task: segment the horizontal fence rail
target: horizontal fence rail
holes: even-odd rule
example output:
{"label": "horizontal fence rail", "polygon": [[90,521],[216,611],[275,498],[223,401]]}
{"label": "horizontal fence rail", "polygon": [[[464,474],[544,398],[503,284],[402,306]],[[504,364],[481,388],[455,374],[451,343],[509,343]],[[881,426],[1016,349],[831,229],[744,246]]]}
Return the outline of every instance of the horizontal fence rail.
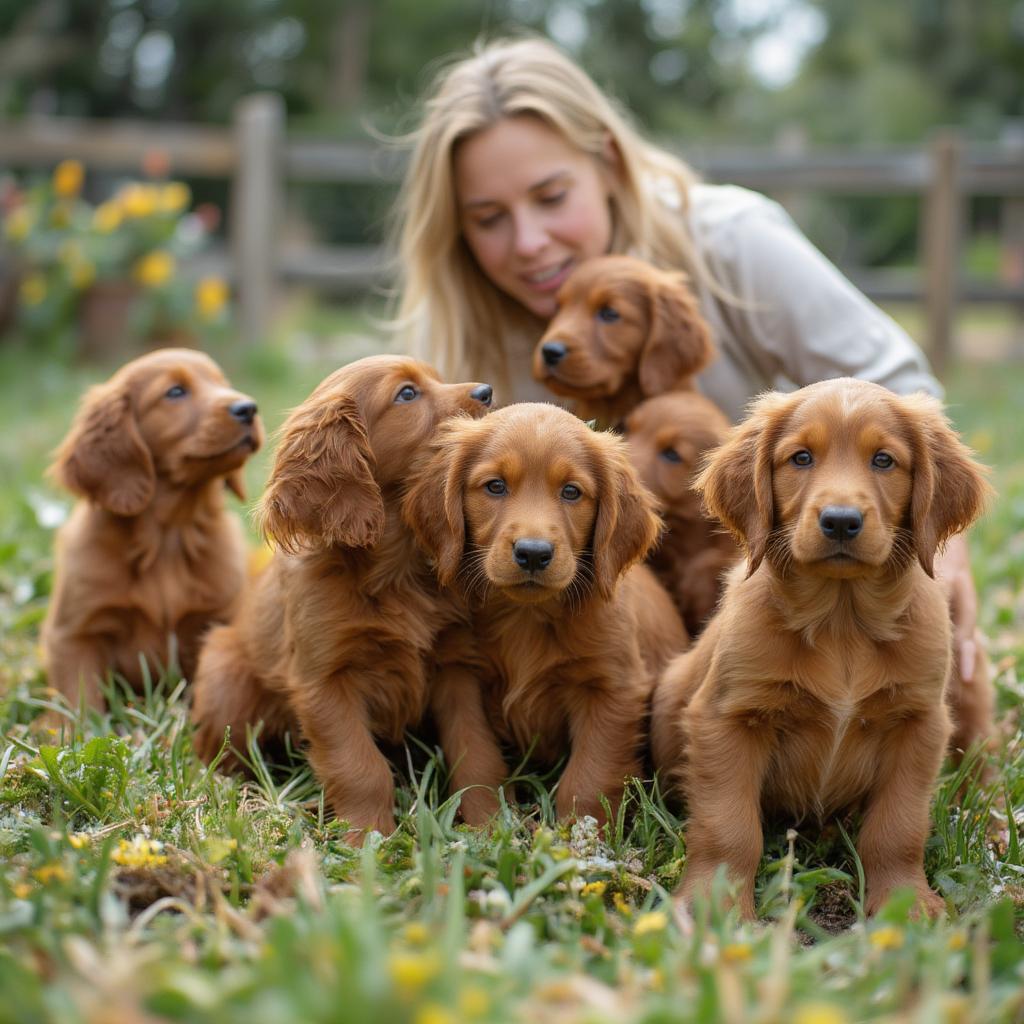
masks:
{"label": "horizontal fence rail", "polygon": [[[253,339],[264,333],[280,282],[304,283],[326,291],[345,291],[388,282],[391,267],[380,245],[322,246],[287,244],[280,240],[287,184],[376,183],[397,186],[405,169],[405,156],[396,148],[381,144],[288,136],[283,102],[276,94],[257,94],[240,100],[232,126],[45,118],[0,123],[0,169],[46,168],[74,156],[95,170],[137,172],[146,156],[159,151],[174,175],[229,179],[231,186],[227,251],[210,258],[222,260],[239,293],[241,327]],[[974,196],[1000,196],[1012,212],[1006,219],[1018,234],[1024,221],[1024,145],[965,145],[953,131],[943,131],[927,147],[848,150],[804,149],[725,149],[693,145],[679,152],[708,180],[738,184],[788,200],[809,193],[876,196],[909,195],[920,197],[923,211],[919,255],[920,273],[845,267],[847,273],[872,299],[922,301],[926,312],[929,348],[939,370],[951,345],[953,311],[957,300],[1024,304],[1024,282],[996,283],[965,279],[959,268],[960,240],[967,198]],[[1009,240],[1024,253],[1024,237]]]}

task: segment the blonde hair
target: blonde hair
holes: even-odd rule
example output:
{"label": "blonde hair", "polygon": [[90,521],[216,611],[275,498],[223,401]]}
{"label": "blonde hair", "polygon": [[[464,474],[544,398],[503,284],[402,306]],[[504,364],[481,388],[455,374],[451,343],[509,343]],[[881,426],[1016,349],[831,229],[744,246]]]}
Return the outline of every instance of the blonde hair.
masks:
{"label": "blonde hair", "polygon": [[398,305],[392,324],[411,354],[434,364],[446,379],[484,379],[504,391],[510,381],[506,359],[512,332],[539,337],[544,324],[498,290],[477,266],[460,233],[453,174],[453,154],[459,142],[505,118],[526,115],[538,116],[578,149],[605,163],[609,139],[620,158],[612,189],[613,225],[611,252],[628,251],[661,266],[686,270],[695,280],[710,281],[710,275],[691,238],[684,213],[696,174],[680,159],[645,141],[588,75],[554,45],[536,37],[479,44],[472,55],[441,71],[425,104],[421,125],[407,139],[413,148],[394,217],[398,262]]}

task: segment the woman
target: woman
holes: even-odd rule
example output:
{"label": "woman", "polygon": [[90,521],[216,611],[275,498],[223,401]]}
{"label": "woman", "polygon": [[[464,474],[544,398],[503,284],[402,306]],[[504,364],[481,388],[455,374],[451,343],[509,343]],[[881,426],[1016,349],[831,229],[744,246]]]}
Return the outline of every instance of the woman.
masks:
{"label": "woman", "polygon": [[[554,46],[539,39],[492,42],[441,73],[428,96],[396,213],[401,278],[396,325],[412,354],[436,365],[447,379],[483,379],[492,382],[499,402],[552,399],[530,376],[531,352],[556,308],[554,293],[579,261],[608,252],[627,252],[689,274],[720,355],[698,378],[699,389],[738,421],[749,398],[768,387],[790,388],[845,374],[874,381],[901,393],[923,390],[940,397],[943,393],[922,352],[897,324],[869,301],[809,243],[778,204],[744,188],[703,184],[681,160],[645,141],[586,74]],[[948,546],[940,568],[949,590],[957,644],[957,663],[964,681],[974,680],[976,600],[964,538],[958,535]]]}

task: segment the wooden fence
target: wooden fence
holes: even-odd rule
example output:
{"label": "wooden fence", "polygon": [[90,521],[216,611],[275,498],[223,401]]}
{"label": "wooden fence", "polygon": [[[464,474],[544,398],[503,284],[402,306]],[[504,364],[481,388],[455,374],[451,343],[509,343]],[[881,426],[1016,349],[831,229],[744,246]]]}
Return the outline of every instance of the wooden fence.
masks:
{"label": "wooden fence", "polygon": [[[280,240],[287,183],[397,183],[403,170],[400,156],[373,144],[289,138],[282,99],[270,93],[251,95],[238,103],[232,127],[142,122],[45,119],[0,123],[0,168],[46,168],[71,155],[100,170],[137,172],[145,155],[156,150],[168,155],[171,174],[231,180],[226,269],[238,290],[243,336],[254,340],[265,332],[282,282],[299,281],[326,289],[359,288],[386,277],[382,251],[376,246],[329,247],[285,247]],[[967,198],[978,195],[1002,196],[1010,244],[1024,263],[1024,146],[967,146],[951,130],[938,133],[925,148],[837,151],[793,149],[729,151],[687,147],[686,157],[708,180],[733,182],[788,201],[807,193],[920,197],[923,209],[919,254],[920,275],[900,276],[887,271],[844,269],[875,300],[913,300],[925,304],[928,348],[940,373],[951,346],[954,309],[959,300],[1024,304],[1024,280],[996,285],[964,279],[960,270],[960,243]]]}

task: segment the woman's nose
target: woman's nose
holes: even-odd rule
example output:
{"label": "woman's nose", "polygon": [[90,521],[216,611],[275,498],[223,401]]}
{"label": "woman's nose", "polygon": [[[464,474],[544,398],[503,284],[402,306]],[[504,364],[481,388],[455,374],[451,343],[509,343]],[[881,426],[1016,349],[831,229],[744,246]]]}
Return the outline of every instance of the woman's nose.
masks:
{"label": "woman's nose", "polygon": [[535,217],[524,213],[516,218],[514,243],[517,256],[529,257],[542,250],[548,239],[547,233],[542,223]]}

